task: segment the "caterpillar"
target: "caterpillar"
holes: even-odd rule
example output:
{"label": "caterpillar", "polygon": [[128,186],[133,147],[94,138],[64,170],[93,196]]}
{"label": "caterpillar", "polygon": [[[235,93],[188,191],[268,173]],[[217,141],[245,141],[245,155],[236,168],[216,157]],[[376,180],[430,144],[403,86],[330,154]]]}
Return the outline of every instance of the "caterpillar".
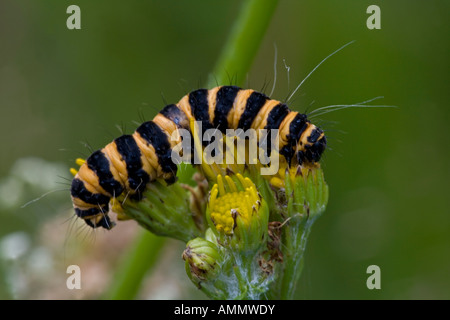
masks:
{"label": "caterpillar", "polygon": [[108,215],[110,201],[126,192],[130,197],[139,200],[148,183],[158,179],[163,179],[169,184],[176,182],[177,165],[171,160],[171,151],[178,142],[170,139],[173,133],[182,128],[190,131],[190,120],[201,121],[203,131],[216,128],[225,134],[226,129],[278,129],[279,153],[289,166],[293,160],[300,164],[313,164],[319,161],[326,147],[327,141],[323,131],[308,120],[306,115],[289,109],[287,105],[251,89],[242,89],[236,86],[220,86],[212,89],[198,89],[184,96],[178,103],[165,106],[153,119],[140,125],[133,134],[120,136],[103,148],[92,153],[74,175],[71,186],[71,196],[76,215],[81,218],[92,228],[102,227],[109,230],[114,226]]}

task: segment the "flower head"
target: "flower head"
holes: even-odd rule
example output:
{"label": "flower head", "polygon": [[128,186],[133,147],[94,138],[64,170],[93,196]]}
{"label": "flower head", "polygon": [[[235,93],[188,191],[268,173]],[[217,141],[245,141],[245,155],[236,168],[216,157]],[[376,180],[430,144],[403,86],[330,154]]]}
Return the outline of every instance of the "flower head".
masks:
{"label": "flower head", "polygon": [[221,256],[219,253],[217,245],[209,241],[202,238],[195,238],[187,243],[187,245],[182,255],[183,260],[185,260],[186,271],[191,280],[198,285],[203,281],[209,280],[213,279],[220,269]]}
{"label": "flower head", "polygon": [[202,220],[190,207],[190,193],[178,183],[168,186],[162,181],[156,181],[147,185],[146,189],[142,194],[143,196],[141,200],[137,201],[122,196],[116,199],[112,208],[118,215],[119,219],[130,218],[135,220],[142,226],[148,230],[158,235],[172,237],[186,242],[202,234],[203,230],[203,225]]}
{"label": "flower head", "polygon": [[227,175],[223,178],[220,174],[217,178],[217,182],[212,188],[208,205],[207,214],[207,219],[211,228],[218,238],[221,243],[239,247],[241,249],[247,249],[258,248],[267,237],[267,229],[269,215],[269,211],[266,203],[257,190],[255,185],[248,177],[244,178],[241,174],[237,174],[232,177]]}

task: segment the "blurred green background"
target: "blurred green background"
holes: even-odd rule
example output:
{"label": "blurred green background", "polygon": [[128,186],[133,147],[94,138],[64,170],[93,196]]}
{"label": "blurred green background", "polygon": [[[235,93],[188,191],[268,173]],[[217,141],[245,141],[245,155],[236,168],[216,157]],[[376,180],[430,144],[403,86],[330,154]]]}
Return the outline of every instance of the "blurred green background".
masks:
{"label": "blurred green background", "polygon": [[[292,109],[303,112],[327,105],[356,103],[381,95],[386,97],[377,104],[397,105],[398,109],[349,109],[324,115],[314,121],[321,124],[329,137],[329,147],[322,163],[330,189],[330,198],[327,210],[314,226],[308,245],[304,271],[298,287],[298,299],[450,299],[450,255],[449,138],[449,21],[450,3],[446,1],[295,1],[281,0],[244,86],[258,90],[273,81],[274,43],[278,50],[278,79],[273,97],[282,101],[324,57],[351,40],[357,41],[328,60],[308,79],[290,103]],[[150,119],[167,103],[177,102],[183,95],[205,83],[240,8],[240,1],[89,1],[11,0],[0,2],[0,149],[0,298],[96,298],[104,294],[137,229],[132,221],[121,224],[111,233],[88,230],[73,220],[68,185],[70,177],[68,170],[76,157],[89,155],[89,146],[96,150],[121,134],[116,125],[129,134],[142,118]],[[140,298],[205,298],[187,279],[180,256],[184,244],[169,240],[156,267],[144,282]],[[66,267],[71,264],[84,265],[83,290],[69,291],[66,287]],[[81,7],[82,30],[68,30],[66,8],[70,3]],[[368,30],[366,9],[372,3],[381,7],[381,30]],[[368,290],[366,268],[373,264],[381,267],[381,290]],[[22,208],[24,204],[50,191],[47,196]]]}

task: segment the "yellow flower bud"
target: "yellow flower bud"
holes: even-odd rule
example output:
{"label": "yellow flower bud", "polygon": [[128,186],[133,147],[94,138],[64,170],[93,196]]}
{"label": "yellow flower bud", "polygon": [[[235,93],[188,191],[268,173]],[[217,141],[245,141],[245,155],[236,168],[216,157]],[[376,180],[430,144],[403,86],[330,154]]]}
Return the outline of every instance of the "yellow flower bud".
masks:
{"label": "yellow flower bud", "polygon": [[208,205],[207,214],[207,219],[211,228],[218,238],[219,242],[225,245],[237,246],[241,249],[251,249],[259,247],[267,238],[268,223],[269,211],[267,205],[257,190],[255,185],[249,178],[245,178],[240,174],[236,174],[233,178],[227,175],[223,178],[221,175],[217,176],[217,182],[212,188]]}

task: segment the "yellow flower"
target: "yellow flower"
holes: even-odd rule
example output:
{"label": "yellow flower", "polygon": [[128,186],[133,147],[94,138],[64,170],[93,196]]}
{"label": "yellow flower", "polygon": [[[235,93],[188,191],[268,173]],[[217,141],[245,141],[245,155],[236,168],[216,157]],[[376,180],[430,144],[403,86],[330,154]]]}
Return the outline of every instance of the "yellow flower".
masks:
{"label": "yellow flower", "polygon": [[211,191],[211,196],[209,202],[211,213],[211,218],[217,230],[228,235],[232,234],[234,229],[236,226],[236,219],[239,214],[245,225],[249,224],[253,215],[255,215],[261,204],[260,197],[254,185],[249,178],[244,178],[239,174],[236,175],[245,190],[238,190],[234,182],[229,176],[225,176],[225,179],[231,192],[226,192],[224,182],[222,176],[219,175],[217,179],[218,183],[214,185]]}
{"label": "yellow flower", "polygon": [[[77,158],[75,161],[76,164],[80,167],[87,161],[81,158]],[[78,170],[74,168],[70,168],[70,172],[74,177],[78,172]]]}
{"label": "yellow flower", "polygon": [[237,245],[241,248],[249,248],[258,247],[267,234],[269,211],[267,205],[258,192],[254,183],[247,177],[244,178],[241,174],[237,174],[232,177],[227,175],[223,178],[221,175],[217,176],[217,182],[212,188],[208,205],[207,216],[208,222],[216,235],[219,241],[225,244]]}
{"label": "yellow flower", "polygon": [[292,181],[298,176],[306,176],[311,171],[320,170],[320,163],[304,163],[303,165],[299,165],[294,163],[289,166],[284,157],[279,157],[279,169],[277,173],[271,176],[262,176],[269,181],[270,185],[278,189],[284,188],[286,187],[285,182],[288,176]]}

